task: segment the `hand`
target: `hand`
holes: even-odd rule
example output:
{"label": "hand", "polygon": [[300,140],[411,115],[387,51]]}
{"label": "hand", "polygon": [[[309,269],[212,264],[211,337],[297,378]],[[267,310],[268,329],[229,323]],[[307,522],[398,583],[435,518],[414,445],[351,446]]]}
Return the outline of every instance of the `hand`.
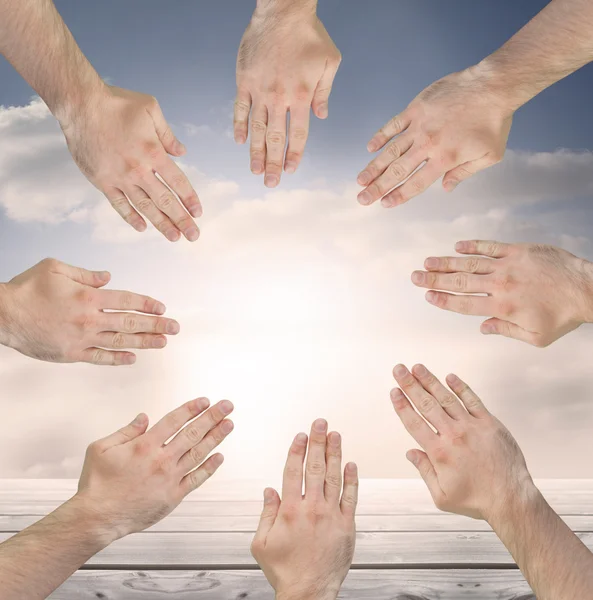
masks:
{"label": "hand", "polygon": [[[366,187],[357,198],[362,205],[369,205],[381,198],[384,207],[393,207],[404,203],[424,191],[444,174],[443,185],[446,191],[452,191],[464,179],[502,160],[510,131],[514,111],[506,107],[501,98],[488,90],[486,79],[477,66],[461,72],[449,75],[426,88],[405,110],[390,121],[369,141],[368,150],[374,153],[396,137],[358,176],[358,183]],[[415,172],[424,163],[423,167]]]}
{"label": "hand", "polygon": [[53,259],[47,259],[0,287],[0,341],[27,356],[41,360],[61,363],[84,362],[101,365],[122,365],[135,363],[135,353],[119,351],[124,348],[144,349],[165,347],[167,341],[164,334],[173,335],[179,333],[179,324],[173,320],[149,315],[162,315],[166,310],[164,305],[152,298],[129,292],[100,289],[110,281],[110,274],[106,272],[94,272],[70,266]]}
{"label": "hand", "polygon": [[[341,61],[341,55],[313,10],[302,11],[288,10],[284,12],[257,9],[244,35],[239,50],[237,65],[237,94],[234,117],[234,135],[237,142],[242,144],[247,140],[249,119],[251,114],[251,171],[258,175],[265,173],[265,185],[272,188],[279,184],[283,166],[287,173],[295,172],[302,158],[308,135],[310,107],[318,118],[325,119],[328,115],[328,103],[334,79]],[[286,136],[286,118],[290,111],[290,124],[288,132],[288,145],[285,156]]]}
{"label": "hand", "polygon": [[225,399],[206,411],[210,403],[204,397],[187,403],[168,414],[147,432],[148,417],[142,413],[131,423],[113,434],[91,444],[88,448],[75,500],[91,515],[100,515],[104,533],[109,542],[150,527],[172,512],[189,493],[198,488],[213,475],[223,462],[222,454],[208,455],[222,442],[233,429],[233,422],[225,418],[233,411],[233,404]]}
{"label": "hand", "polygon": [[341,471],[341,436],[334,431],[327,436],[327,422],[319,418],[312,426],[305,472],[305,492],[303,496],[303,464],[307,448],[307,436],[303,432],[297,435],[291,446],[284,471],[282,501],[275,490],[269,488],[264,491],[264,506],[259,526],[252,545],[252,553],[275,591],[277,599],[290,600],[335,599],[352,563],[355,544],[355,524],[354,519],[358,494],[357,466],[353,463],[346,464],[343,481]]}
{"label": "hand", "polygon": [[[394,368],[394,375],[400,387],[391,391],[392,404],[406,429],[423,450],[410,450],[406,457],[415,465],[426,484],[437,507],[441,510],[490,521],[503,511],[509,500],[532,491],[535,487],[528,471],[522,452],[508,430],[488,411],[475,393],[455,375],[448,375],[447,382],[454,395],[446,388],[422,365],[414,366],[412,375],[402,364]],[[428,424],[437,429],[435,433]]]}
{"label": "hand", "polygon": [[[464,241],[457,244],[456,249],[460,254],[479,255],[466,258],[429,258],[424,262],[428,272],[417,271],[412,274],[412,280],[416,286],[456,292],[459,296],[444,292],[430,291],[425,295],[428,301],[438,307],[458,313],[493,317],[483,323],[480,330],[485,334],[497,334],[523,341],[538,347],[544,347],[593,318],[590,313],[593,302],[593,276],[591,264],[563,250],[550,246],[531,244],[507,244],[485,241]],[[480,293],[488,296],[465,295]]]}
{"label": "hand", "polygon": [[[199,230],[188,212],[194,217],[202,215],[202,209],[197,195],[186,176],[168,155],[179,157],[185,153],[185,148],[175,137],[166,121],[157,102],[153,97],[119,88],[106,86],[103,93],[85,103],[85,109],[61,123],[71,154],[84,175],[104,194],[117,212],[138,231],[144,231],[147,225],[141,213],[170,241],[178,241],[182,232],[189,241],[198,240]],[[165,183],[156,178],[157,173]]]}

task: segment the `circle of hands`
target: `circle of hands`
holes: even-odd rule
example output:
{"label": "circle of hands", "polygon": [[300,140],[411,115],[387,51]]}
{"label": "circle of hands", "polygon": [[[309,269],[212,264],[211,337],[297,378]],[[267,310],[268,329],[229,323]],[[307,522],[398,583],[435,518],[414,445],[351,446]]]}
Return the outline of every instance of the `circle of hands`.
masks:
{"label": "circle of hands", "polygon": [[[126,535],[146,529],[168,515],[188,494],[202,485],[224,463],[221,453],[211,454],[233,430],[232,405],[227,399],[212,406],[202,398],[186,403],[150,428],[144,413],[117,432],[89,445],[77,494],[62,508],[81,516],[100,548]],[[491,413],[465,382],[450,374],[443,384],[421,364],[409,369],[400,364],[393,370],[397,386],[390,394],[394,410],[418,446],[406,456],[416,466],[438,508],[497,524],[513,499],[538,497],[522,453],[509,431]],[[411,274],[413,285],[427,289],[426,300],[439,309],[484,317],[480,333],[504,336],[543,348],[590,320],[591,269],[588,262],[554,246],[475,240],[458,242],[453,257],[427,257],[423,268]],[[165,348],[168,337],[180,333],[180,323],[164,316],[167,308],[158,300],[132,292],[107,289],[110,273],[89,271],[48,258],[0,287],[1,342],[29,357],[59,363],[85,362],[100,365],[130,365],[136,361],[135,350]],[[267,488],[260,522],[251,551],[280,598],[335,598],[352,562],[355,545],[355,516],[358,494],[358,471],[355,463],[342,464],[342,439],[323,419],[316,420],[309,434],[299,433],[290,446],[280,492]],[[379,202],[388,209],[412,200],[439,179],[448,193],[465,180],[503,159],[515,108],[507,105],[490,86],[487,68],[480,64],[431,84],[369,140],[368,151],[377,154],[358,175],[361,205]],[[92,100],[59,120],[69,148],[80,169],[129,225],[143,232],[150,222],[168,241],[197,241],[202,204],[190,181],[173,159],[185,154],[185,147],[174,135],[154,97],[102,84]],[[315,12],[297,18],[289,11],[280,15],[257,10],[241,42],[237,64],[237,95],[234,111],[234,138],[239,145],[249,142],[250,168],[270,189],[280,184],[283,173],[294,173],[301,163],[309,132],[311,110],[318,119],[328,118],[331,89],[342,57]]]}

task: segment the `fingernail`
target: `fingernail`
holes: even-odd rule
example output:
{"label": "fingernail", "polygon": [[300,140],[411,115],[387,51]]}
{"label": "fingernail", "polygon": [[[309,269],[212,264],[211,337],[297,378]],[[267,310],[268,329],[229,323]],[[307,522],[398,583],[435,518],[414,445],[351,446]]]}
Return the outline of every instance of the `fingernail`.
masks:
{"label": "fingernail", "polygon": [[414,271],[412,275],[412,281],[416,284],[422,284],[424,281],[424,273],[420,271]]}
{"label": "fingernail", "polygon": [[407,458],[412,464],[416,465],[418,461],[418,458],[416,454],[414,453],[415,454],[408,455]]}
{"label": "fingernail", "polygon": [[322,118],[327,118],[328,114],[328,105],[327,103],[323,103],[318,106],[318,113],[321,119]]}
{"label": "fingernail", "polygon": [[435,304],[436,302],[437,296],[435,292],[431,291],[428,291],[426,295],[426,300],[430,303],[431,303]]}
{"label": "fingernail", "polygon": [[171,230],[167,231],[166,236],[169,241],[174,242],[178,241],[178,240],[180,236],[179,232],[175,230]]}
{"label": "fingernail", "polygon": [[173,335],[179,333],[180,329],[180,324],[175,321],[169,321],[167,324],[166,329],[167,333]]}
{"label": "fingernail", "polygon": [[158,337],[153,339],[152,343],[152,347],[155,348],[162,348],[166,346],[167,342],[166,338],[162,337]]}
{"label": "fingernail", "polygon": [[105,271],[103,271],[99,273],[98,276],[100,280],[105,282],[109,281],[110,277],[110,276],[109,272]]}
{"label": "fingernail", "polygon": [[328,437],[329,443],[334,446],[338,446],[340,444],[341,440],[341,435],[337,432],[332,432]]}
{"label": "fingernail", "polygon": [[237,134],[235,137],[235,139],[236,143],[240,144],[244,144],[246,141],[246,139],[244,135],[242,134]]}
{"label": "fingernail", "polygon": [[229,401],[225,400],[221,402],[220,407],[222,413],[226,415],[231,413],[232,412],[234,408],[233,404]]}
{"label": "fingernail", "polygon": [[138,414],[132,423],[133,425],[138,426],[142,425],[145,421],[146,417],[146,415],[142,414]]}
{"label": "fingernail", "polygon": [[392,199],[388,197],[384,197],[381,201],[382,206],[386,208],[391,208],[391,207],[395,206],[395,201]]}
{"label": "fingernail", "polygon": [[267,503],[273,502],[272,501],[274,497],[274,493],[272,489],[268,488],[267,487],[264,491],[264,502]]}
{"label": "fingernail", "polygon": [[234,424],[233,422],[229,420],[230,421],[224,421],[221,426],[222,432],[225,434],[229,434],[234,428]]}
{"label": "fingernail", "polygon": [[448,181],[445,186],[445,190],[449,192],[453,191],[457,186],[459,183],[460,182],[452,181]]}
{"label": "fingernail", "polygon": [[370,184],[371,178],[370,174],[366,171],[364,171],[359,174],[358,178],[358,182],[362,185],[368,185],[369,182]]}
{"label": "fingernail", "polygon": [[313,423],[313,428],[316,432],[321,433],[325,432],[327,429],[327,421],[323,419],[318,419]]}
{"label": "fingernail", "polygon": [[203,212],[202,206],[199,204],[194,204],[189,210],[190,214],[195,218],[202,216]]}
{"label": "fingernail", "polygon": [[372,197],[370,193],[366,191],[362,191],[358,196],[358,199],[359,203],[363,205],[367,205],[371,203],[372,199]]}
{"label": "fingernail", "polygon": [[166,307],[163,303],[157,302],[154,309],[155,313],[161,315],[165,313],[166,311]]}
{"label": "fingernail", "polygon": [[481,332],[482,330],[482,334],[487,335],[495,333],[495,332],[494,328],[490,325],[482,325]]}
{"label": "fingernail", "polygon": [[251,163],[251,169],[254,174],[261,174],[261,173],[263,169],[263,164],[260,162],[255,161]]}
{"label": "fingernail", "polygon": [[147,227],[147,224],[144,222],[139,222],[135,224],[134,223],[134,227],[137,231],[142,232],[146,231]]}
{"label": "fingernail", "polygon": [[265,177],[264,183],[266,187],[274,187],[278,185],[279,181],[278,177],[274,175],[269,175]]}
{"label": "fingernail", "polygon": [[199,238],[199,231],[196,227],[192,227],[185,231],[185,233],[186,237],[189,241],[194,242]]}
{"label": "fingernail", "polygon": [[375,152],[378,148],[378,146],[376,142],[369,142],[369,144],[367,146],[367,150],[370,152]]}
{"label": "fingernail", "polygon": [[414,366],[413,370],[415,374],[422,377],[426,375],[427,375],[427,370],[424,366],[419,364]]}
{"label": "fingernail", "polygon": [[465,243],[463,242],[459,242],[455,244],[455,250],[458,251],[463,251],[465,248]]}
{"label": "fingernail", "polygon": [[347,472],[353,475],[357,473],[358,468],[355,462],[350,462],[348,463],[347,463],[345,468]]}
{"label": "fingernail", "polygon": [[285,172],[289,174],[293,174],[296,170],[296,164],[291,162],[287,162],[285,165]]}
{"label": "fingernail", "polygon": [[198,411],[202,411],[209,407],[210,403],[208,399],[206,398],[200,398],[195,401],[196,410],[197,409]]}
{"label": "fingernail", "polygon": [[434,269],[438,267],[439,263],[438,259],[436,258],[431,258],[433,257],[426,259],[425,264],[426,268],[429,269]]}
{"label": "fingernail", "polygon": [[394,372],[397,377],[402,377],[406,375],[407,371],[406,367],[405,366],[400,364],[395,367]]}
{"label": "fingernail", "polygon": [[131,365],[135,363],[136,361],[136,356],[132,354],[128,354],[124,356],[123,360],[124,364]]}
{"label": "fingernail", "polygon": [[454,384],[459,382],[459,378],[454,374],[448,374],[446,378],[448,381]]}
{"label": "fingernail", "polygon": [[299,433],[295,438],[295,442],[300,445],[302,445],[306,444],[307,440],[307,435],[304,433]]}

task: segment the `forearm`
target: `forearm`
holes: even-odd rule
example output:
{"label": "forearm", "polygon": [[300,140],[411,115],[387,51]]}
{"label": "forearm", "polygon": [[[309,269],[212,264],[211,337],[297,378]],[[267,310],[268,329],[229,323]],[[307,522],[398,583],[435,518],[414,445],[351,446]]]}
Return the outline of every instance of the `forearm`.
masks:
{"label": "forearm", "polygon": [[593,597],[593,555],[587,548],[551,508],[534,485],[527,489],[522,497],[514,496],[506,505],[503,511],[489,520],[491,526],[512,555],[539,600],[570,600]]}
{"label": "forearm", "polygon": [[105,93],[106,87],[92,66],[81,51],[69,30],[60,16],[51,0],[0,0],[0,51],[6,58],[44,100],[52,112],[62,124],[66,123],[93,98],[98,94]]}
{"label": "forearm", "polygon": [[0,345],[9,346],[10,344],[9,317],[9,299],[8,285],[4,283],[0,283]]}
{"label": "forearm", "polygon": [[578,292],[577,302],[579,313],[581,316],[580,321],[586,323],[593,323],[593,263],[583,259],[579,259],[581,263],[580,273],[582,274],[577,288]]}
{"label": "forearm", "polygon": [[24,597],[28,600],[45,599],[79,568],[94,555],[106,547],[113,539],[98,515],[88,512],[76,496],[48,516],[0,545],[0,588],[2,592],[2,600],[20,600]]}
{"label": "forearm", "polygon": [[495,94],[504,98],[510,109],[515,110],[545,89],[593,60],[593,3],[589,0],[552,0],[544,9],[498,50],[478,64],[479,71]]}
{"label": "forearm", "polygon": [[317,9],[318,0],[257,0],[256,10],[254,16],[266,16],[264,17],[308,14],[315,14]]}

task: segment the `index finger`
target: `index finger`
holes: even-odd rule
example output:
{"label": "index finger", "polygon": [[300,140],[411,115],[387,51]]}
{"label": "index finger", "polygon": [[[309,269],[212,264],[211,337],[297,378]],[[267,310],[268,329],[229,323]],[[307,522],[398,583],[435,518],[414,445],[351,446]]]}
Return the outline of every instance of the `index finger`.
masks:
{"label": "index finger", "polygon": [[234,138],[237,143],[242,144],[246,142],[248,135],[248,121],[252,102],[251,95],[248,90],[238,87],[237,95],[234,106]]}
{"label": "index finger", "polygon": [[283,475],[282,500],[292,500],[294,501],[302,499],[303,483],[303,465],[306,452],[308,439],[306,433],[299,433],[294,439],[290,447]]}
{"label": "index finger", "polygon": [[158,175],[162,178],[165,183],[179,198],[192,217],[196,218],[201,216],[203,212],[202,206],[197,193],[185,174],[172,159],[168,158],[157,170]]}
{"label": "index finger", "polygon": [[294,173],[302,160],[309,132],[310,116],[310,103],[304,106],[300,105],[291,106],[290,111],[290,118],[288,140],[288,144],[284,166],[286,173]]}
{"label": "index finger", "polygon": [[323,497],[326,469],[327,420],[322,419],[317,419],[313,424],[311,428],[305,473],[305,497],[309,496],[315,499]]}
{"label": "index finger", "polygon": [[368,143],[367,148],[369,152],[375,152],[384,146],[390,139],[406,130],[412,121],[408,110],[407,109],[394,117],[375,134]]}
{"label": "index finger", "polygon": [[487,240],[471,240],[469,241],[461,241],[456,244],[455,250],[461,254],[471,254],[488,256],[492,258],[503,258],[509,255],[511,247],[510,244]]}
{"label": "index finger", "polygon": [[199,398],[186,403],[169,413],[154,425],[145,435],[155,443],[159,445],[164,445],[166,441],[178,432],[184,424],[193,419],[207,409],[210,404],[208,398]]}
{"label": "index finger", "polygon": [[437,438],[437,436],[422,417],[415,411],[410,402],[400,388],[394,388],[390,394],[392,403],[397,414],[408,432],[424,450],[432,444]]}
{"label": "index finger", "polygon": [[146,314],[161,315],[165,313],[166,309],[165,305],[151,297],[126,291],[116,290],[99,290],[97,293],[97,307],[101,309],[131,311],[141,312]]}

